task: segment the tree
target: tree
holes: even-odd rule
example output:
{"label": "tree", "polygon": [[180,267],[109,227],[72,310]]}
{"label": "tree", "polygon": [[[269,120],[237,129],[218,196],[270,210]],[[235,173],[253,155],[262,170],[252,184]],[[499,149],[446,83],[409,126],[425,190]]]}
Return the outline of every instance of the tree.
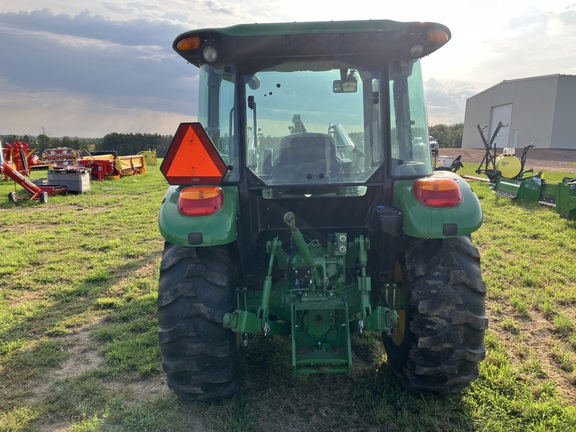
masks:
{"label": "tree", "polygon": [[441,124],[430,126],[429,131],[430,135],[434,136],[439,143],[440,147],[451,148],[460,148],[462,145],[463,127],[463,123],[450,124],[452,125]]}
{"label": "tree", "polygon": [[156,149],[158,157],[164,157],[171,142],[172,138],[171,136],[155,134],[129,133],[131,134],[113,132],[105,135],[102,141],[96,144],[95,150],[100,151],[115,151],[120,155],[132,155],[144,150]]}

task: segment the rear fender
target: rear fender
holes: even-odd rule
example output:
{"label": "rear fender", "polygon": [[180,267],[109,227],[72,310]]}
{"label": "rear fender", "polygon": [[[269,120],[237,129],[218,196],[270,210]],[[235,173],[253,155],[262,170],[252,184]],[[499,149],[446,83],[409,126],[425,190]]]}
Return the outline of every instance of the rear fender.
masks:
{"label": "rear fender", "polygon": [[239,206],[238,188],[234,186],[222,186],[224,196],[222,208],[216,213],[208,216],[186,216],[179,213],[177,204],[180,193],[178,186],[170,186],[165,195],[160,208],[158,221],[160,233],[167,242],[182,246],[213,246],[231,243],[236,240],[236,222]]}
{"label": "rear fender", "polygon": [[432,177],[439,178],[452,178],[458,183],[462,196],[462,201],[458,206],[440,208],[426,206],[418,201],[413,192],[413,186],[414,180],[397,180],[394,185],[394,207],[402,211],[404,218],[404,233],[410,236],[420,238],[441,238],[468,235],[480,228],[483,218],[481,207],[478,198],[466,181],[456,174],[449,171],[435,171]]}

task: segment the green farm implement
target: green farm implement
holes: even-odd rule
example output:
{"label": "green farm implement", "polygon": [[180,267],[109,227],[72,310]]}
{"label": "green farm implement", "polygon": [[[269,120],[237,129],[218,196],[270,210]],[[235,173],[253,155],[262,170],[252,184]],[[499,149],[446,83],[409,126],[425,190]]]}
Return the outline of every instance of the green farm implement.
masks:
{"label": "green farm implement", "polygon": [[176,38],[173,47],[198,73],[198,122],[180,124],[160,169],[170,185],[159,211],[159,229],[166,242],[160,270],[158,302],[159,341],[169,388],[184,399],[211,400],[229,396],[240,390],[245,348],[256,334],[286,336],[292,344],[291,365],[295,374],[350,373],[353,367],[352,334],[380,333],[389,361],[401,384],[412,391],[435,394],[455,393],[467,387],[478,375],[478,363],[484,358],[485,308],[485,288],[480,269],[479,254],[470,237],[483,223],[479,200],[465,181],[451,171],[433,171],[421,71],[419,59],[436,51],[451,39],[449,28],[437,23],[374,20],[366,21],[259,24],[189,31]]}
{"label": "green farm implement", "polygon": [[547,183],[541,171],[533,175],[519,179],[509,179],[501,177],[497,178],[492,187],[497,194],[506,197],[531,202],[538,202],[541,204],[552,207],[560,216],[572,219],[576,219],[576,178],[564,178],[561,183],[553,184]]}
{"label": "green farm implement", "polygon": [[481,127],[476,125],[484,142],[486,153],[475,173],[486,174],[490,181],[493,191],[499,195],[505,197],[530,202],[536,202],[553,208],[560,216],[572,219],[576,218],[576,178],[565,177],[560,183],[554,184],[547,183],[542,172],[534,173],[532,169],[524,170],[528,150],[534,145],[524,147],[520,160],[515,155],[515,148],[504,148],[502,155],[497,155],[496,147],[493,143],[494,139],[501,128],[505,126],[500,121],[490,141],[486,140]]}

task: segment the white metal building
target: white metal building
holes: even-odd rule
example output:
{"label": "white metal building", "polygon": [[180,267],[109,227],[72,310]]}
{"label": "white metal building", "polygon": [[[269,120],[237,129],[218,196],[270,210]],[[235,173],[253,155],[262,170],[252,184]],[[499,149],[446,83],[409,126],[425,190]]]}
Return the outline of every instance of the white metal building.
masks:
{"label": "white metal building", "polygon": [[477,128],[478,123],[483,130],[487,142],[491,139],[500,121],[509,127],[502,127],[494,141],[499,149],[507,147],[521,148],[532,143],[538,148],[549,149],[576,149],[576,76],[556,74],[515,80],[506,80],[467,99],[466,106],[462,148],[483,148],[484,144]]}

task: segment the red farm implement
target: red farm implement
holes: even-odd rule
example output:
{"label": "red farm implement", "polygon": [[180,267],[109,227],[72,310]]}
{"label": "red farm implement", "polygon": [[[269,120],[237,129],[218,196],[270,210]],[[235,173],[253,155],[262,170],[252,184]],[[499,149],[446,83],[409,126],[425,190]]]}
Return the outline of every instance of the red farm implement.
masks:
{"label": "red farm implement", "polygon": [[11,165],[4,161],[2,163],[2,170],[5,176],[13,180],[17,184],[23,187],[30,195],[24,198],[19,197],[16,191],[9,192],[8,198],[10,201],[15,202],[22,199],[34,200],[38,199],[43,203],[48,203],[48,197],[52,195],[63,194],[67,193],[67,188],[59,186],[51,186],[37,185],[30,180],[25,176],[10,166]]}
{"label": "red farm implement", "polygon": [[137,174],[144,174],[146,171],[146,161],[144,155],[138,155],[118,156],[116,151],[110,151],[108,152],[99,152],[91,154],[78,160],[79,165],[90,169],[92,178],[96,180],[113,179],[117,179],[123,176]]}
{"label": "red farm implement", "polygon": [[50,149],[45,150],[43,154],[43,158],[48,162],[50,166],[58,168],[66,168],[76,166],[78,165],[77,161],[78,159],[79,151],[71,148],[63,147],[56,148]]}
{"label": "red farm implement", "polygon": [[61,169],[68,169],[81,167],[90,171],[90,177],[94,180],[117,179],[123,176],[135,174],[142,174],[146,172],[146,155],[142,154],[125,156],[118,156],[117,151],[101,151],[88,153],[84,156],[80,156],[80,152],[76,150],[68,148],[47,149],[44,154],[45,159],[49,161],[52,166]]}
{"label": "red farm implement", "polygon": [[12,203],[22,199],[33,200],[39,200],[43,203],[48,202],[48,197],[52,195],[63,194],[67,192],[67,187],[57,186],[37,185],[27,178],[30,173],[30,166],[37,163],[39,159],[33,156],[33,151],[30,151],[27,143],[16,141],[11,144],[7,143],[6,148],[1,150],[0,155],[1,168],[5,179],[10,179],[25,189],[29,195],[22,198],[18,196],[16,190],[9,193],[8,198]]}
{"label": "red farm implement", "polygon": [[38,165],[42,163],[38,157],[33,154],[35,150],[30,150],[27,142],[15,141],[12,143],[5,143],[5,148],[2,148],[0,156],[0,161],[4,161],[11,165],[16,170],[25,175],[28,175],[31,167]]}

